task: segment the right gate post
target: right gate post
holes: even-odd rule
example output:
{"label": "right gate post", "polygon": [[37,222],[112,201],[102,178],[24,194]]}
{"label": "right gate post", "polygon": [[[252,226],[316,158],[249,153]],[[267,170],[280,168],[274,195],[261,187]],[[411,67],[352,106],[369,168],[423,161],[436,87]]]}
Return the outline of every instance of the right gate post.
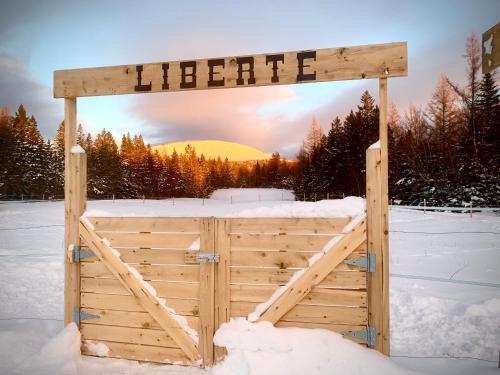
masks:
{"label": "right gate post", "polygon": [[367,273],[368,303],[368,324],[376,329],[376,340],[375,349],[380,352],[388,356],[390,355],[389,316],[389,287],[388,260],[387,248],[383,247],[384,235],[383,223],[384,215],[383,210],[382,187],[382,175],[381,150],[379,145],[373,145],[366,151],[366,199],[367,221],[367,240],[368,252],[374,254],[376,258],[376,263],[375,272]]}

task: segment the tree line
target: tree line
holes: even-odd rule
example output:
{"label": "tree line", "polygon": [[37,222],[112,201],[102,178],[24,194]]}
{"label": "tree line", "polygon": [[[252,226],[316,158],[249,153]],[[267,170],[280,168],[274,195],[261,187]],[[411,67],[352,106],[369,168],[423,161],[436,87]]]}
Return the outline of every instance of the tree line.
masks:
{"label": "tree line", "polygon": [[[443,75],[439,79],[426,108],[411,106],[401,115],[395,105],[391,104],[389,110],[389,182],[390,198],[397,202],[415,204],[426,199],[429,205],[461,205],[472,201],[478,205],[500,205],[500,110],[498,90],[494,76],[488,73],[479,78],[481,44],[473,33],[467,40],[465,57],[467,65],[466,86],[461,87]],[[379,110],[370,94],[366,91],[361,97],[360,104],[342,120],[338,117],[333,120],[326,135],[314,119],[298,156],[299,179],[295,181],[295,192],[307,196],[332,192],[361,196],[365,194],[365,149],[378,140],[378,122]]]}
{"label": "tree line", "polygon": [[[268,160],[253,162],[231,162],[227,159],[215,158],[206,159],[203,154],[198,155],[194,147],[189,145],[178,153],[175,149],[171,155],[162,155],[144,142],[143,137],[139,134],[132,137],[128,134],[122,135],[120,147],[110,132],[104,129],[94,137],[89,133],[85,134],[80,124],[77,130],[77,142],[87,153],[87,167],[88,197],[93,198],[135,198],[206,197],[218,188],[271,186],[293,188],[290,176],[293,163],[283,160],[277,152]],[[64,193],[64,122],[61,123],[53,141],[44,139],[38,129],[35,117],[28,115],[23,105],[20,105],[16,113],[11,116],[5,108],[0,111],[0,196],[15,198],[34,196],[38,198],[60,198]]]}
{"label": "tree line", "polygon": [[[90,198],[187,197],[207,197],[215,189],[233,187],[272,187],[293,189],[298,197],[311,200],[346,195],[364,196],[365,192],[365,153],[367,148],[378,139],[378,122],[379,110],[372,96],[366,90],[361,96],[359,105],[343,119],[336,116],[326,134],[314,118],[306,138],[294,161],[285,160],[276,152],[269,160],[241,162],[217,159],[207,159],[191,146],[168,155],[161,155],[145,142],[140,134],[135,135],[125,134],[118,145],[110,132],[104,129],[94,137],[78,126],[77,142],[86,150],[88,169],[88,194]],[[389,109],[389,180],[390,197],[397,202],[414,204],[426,199],[429,204],[444,205],[458,205],[472,200],[478,205],[500,205],[500,112],[499,94],[494,75],[486,74],[479,78],[480,56],[480,43],[472,34],[466,42],[467,82],[465,87],[460,87],[445,76],[441,76],[427,106],[423,108],[412,105],[401,114],[393,103]],[[38,130],[36,119],[21,105],[12,116],[5,108],[0,111],[0,196],[22,197],[30,195],[49,198],[60,197],[64,194],[64,122],[60,124],[53,141],[44,139]]]}

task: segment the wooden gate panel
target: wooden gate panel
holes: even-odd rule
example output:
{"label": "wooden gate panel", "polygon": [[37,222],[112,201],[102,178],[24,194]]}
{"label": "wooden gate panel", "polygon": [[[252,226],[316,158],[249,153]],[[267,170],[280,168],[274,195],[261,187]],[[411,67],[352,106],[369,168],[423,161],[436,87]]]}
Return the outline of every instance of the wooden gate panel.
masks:
{"label": "wooden gate panel", "polygon": [[[120,253],[120,259],[135,268],[176,313],[185,317],[189,325],[197,330],[200,337],[199,352],[205,365],[222,358],[226,350],[213,346],[213,333],[231,317],[248,316],[260,304],[266,302],[279,287],[285,285],[297,271],[308,268],[310,259],[325,247],[334,238],[343,239],[342,229],[352,218],[319,219],[315,218],[233,218],[229,219],[201,218],[184,218],[177,224],[173,218],[91,218],[91,222],[99,234],[111,238],[110,245]],[[83,311],[96,316],[93,320],[82,318],[82,340],[105,343],[110,351],[108,356],[171,363],[176,361],[187,364],[193,363],[179,348],[174,340],[112,272],[96,257],[88,257],[81,261],[81,305]],[[274,324],[279,327],[323,328],[340,333],[365,330],[368,324],[367,273],[364,267],[340,262],[336,267],[322,276],[323,280],[312,285]],[[344,251],[346,260],[366,257],[366,233],[362,227],[353,244],[346,242],[352,251]],[[218,254],[219,263],[197,263],[196,252]],[[146,232],[149,226],[154,227],[157,232]],[[366,344],[366,340],[357,338],[352,340]],[[84,345],[83,352],[89,354],[90,350]]]}
{"label": "wooden gate panel", "polygon": [[[104,243],[120,253],[120,259],[135,269],[152,286],[159,297],[165,299],[167,306],[186,319],[189,325],[200,333],[200,266],[185,264],[185,253],[200,237],[200,219],[182,218],[178,222],[171,218],[94,218],[89,221],[96,225],[94,233],[105,238]],[[107,267],[103,262],[96,257],[84,258],[80,264],[81,272],[81,306],[84,312],[94,315],[91,319],[82,319],[81,327],[84,353],[93,354],[88,342],[103,342],[109,349],[108,356],[112,357],[171,363],[193,364],[193,359],[184,353],[166,329],[178,330],[178,323],[172,320],[172,325],[165,321],[160,325],[142,304]],[[145,232],[149,226],[166,232]]]}
{"label": "wooden gate panel", "polygon": [[[255,310],[257,305],[267,301],[279,286],[285,285],[296,272],[309,266],[309,259],[316,254],[334,237],[343,235],[342,230],[353,218],[340,218],[232,218],[228,236],[230,240],[230,317],[246,316]],[[319,284],[312,287],[311,291],[300,300],[276,322],[276,326],[283,327],[322,328],[341,333],[349,331],[366,329],[368,317],[367,311],[366,270],[359,266],[340,263],[337,267],[327,274]],[[366,256],[366,241],[357,239],[359,244],[346,258],[351,260]],[[362,340],[355,339],[355,341],[366,342]]]}

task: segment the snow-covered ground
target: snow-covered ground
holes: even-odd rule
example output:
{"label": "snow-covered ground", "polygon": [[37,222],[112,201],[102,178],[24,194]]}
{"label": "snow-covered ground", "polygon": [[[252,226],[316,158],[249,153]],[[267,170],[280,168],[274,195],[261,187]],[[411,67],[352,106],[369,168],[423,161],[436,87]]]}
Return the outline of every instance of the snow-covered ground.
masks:
{"label": "snow-covered ground", "polygon": [[[379,363],[385,373],[402,373],[402,368],[434,374],[497,374],[498,353],[500,343],[500,216],[492,214],[476,214],[426,213],[393,208],[390,213],[391,228],[391,348],[394,361],[401,367],[359,351],[360,347],[331,334],[314,335],[296,330],[287,334],[287,345],[278,345],[284,329],[266,329],[244,322],[236,322],[219,334],[217,338],[233,348],[223,368],[214,368],[214,373],[244,373],[254,364],[267,362],[271,364],[289,363],[299,373],[307,372],[300,365],[297,353],[302,352],[308,343],[317,343],[322,350],[311,350],[309,354],[327,353],[328,363],[320,363],[309,373],[328,373],[349,365],[360,374],[376,372],[362,372],[362,366],[353,364],[349,353],[356,353],[356,362],[361,357],[370,364]],[[0,204],[0,374],[36,373],[41,358],[52,360],[52,374],[79,355],[71,345],[78,333],[67,329],[47,346],[47,342],[62,329],[63,250],[63,202],[5,202]],[[89,211],[93,214],[114,214],[125,211],[129,214],[142,215],[160,213],[173,216],[234,216],[269,215],[273,212],[291,215],[328,216],[328,212],[346,210],[346,205],[335,201],[310,203],[285,201],[288,193],[275,192],[275,201],[263,199],[251,202],[247,199],[227,199],[228,195],[239,196],[237,192],[224,192],[216,200],[180,199],[164,201],[89,201]],[[80,373],[139,374],[205,374],[205,370],[173,366],[159,366],[128,361],[85,357],[79,369]],[[350,198],[351,212],[342,212],[353,216],[359,209],[359,200]],[[409,358],[405,357],[460,357],[464,359],[436,358]],[[63,370],[71,374],[75,369],[70,366]],[[262,345],[255,347],[255,338]]]}

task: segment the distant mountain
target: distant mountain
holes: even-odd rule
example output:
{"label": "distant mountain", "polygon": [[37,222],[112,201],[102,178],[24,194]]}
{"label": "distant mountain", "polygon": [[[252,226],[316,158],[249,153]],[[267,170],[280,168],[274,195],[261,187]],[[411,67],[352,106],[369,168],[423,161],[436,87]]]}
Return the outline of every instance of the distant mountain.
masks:
{"label": "distant mountain", "polygon": [[243,161],[262,160],[269,159],[271,155],[252,147],[242,144],[216,140],[188,140],[190,141],[177,142],[153,146],[153,150],[158,150],[160,154],[166,154],[171,155],[174,149],[176,150],[178,154],[182,154],[188,144],[194,147],[198,156],[202,154],[208,159],[220,157],[223,161],[227,157],[229,161]]}

